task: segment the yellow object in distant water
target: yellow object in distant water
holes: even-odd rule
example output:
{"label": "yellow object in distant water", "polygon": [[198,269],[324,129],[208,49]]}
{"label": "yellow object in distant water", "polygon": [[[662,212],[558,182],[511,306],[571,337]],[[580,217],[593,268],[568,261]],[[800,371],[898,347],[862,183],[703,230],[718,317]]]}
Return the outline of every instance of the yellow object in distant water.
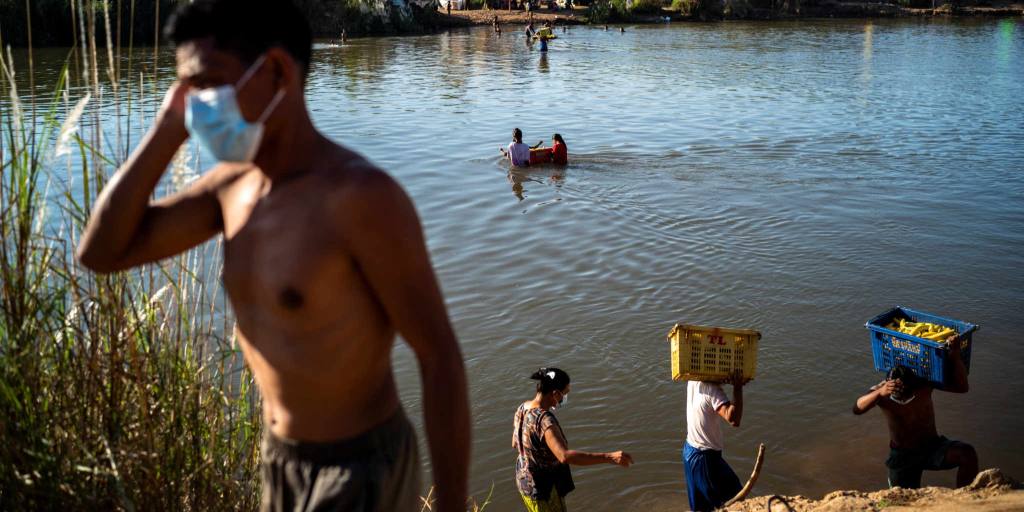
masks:
{"label": "yellow object in distant water", "polygon": [[558,38],[553,33],[552,29],[546,27],[539,29],[534,37],[540,40],[552,40]]}

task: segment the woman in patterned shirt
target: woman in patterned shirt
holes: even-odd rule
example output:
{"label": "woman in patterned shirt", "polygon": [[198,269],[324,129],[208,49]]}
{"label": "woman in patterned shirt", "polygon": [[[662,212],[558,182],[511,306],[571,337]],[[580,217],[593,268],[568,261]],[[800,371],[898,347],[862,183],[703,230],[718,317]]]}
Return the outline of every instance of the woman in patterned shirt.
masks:
{"label": "woman in patterned shirt", "polygon": [[608,463],[627,467],[634,462],[629,454],[621,451],[602,453],[594,453],[570,450],[562,430],[552,411],[565,404],[570,390],[570,379],[567,373],[557,368],[541,368],[530,377],[537,381],[535,398],[522,404],[515,413],[512,444],[518,455],[516,465],[516,479],[518,488],[528,512],[561,512],[567,510],[563,498],[574,489],[569,465],[592,465]]}

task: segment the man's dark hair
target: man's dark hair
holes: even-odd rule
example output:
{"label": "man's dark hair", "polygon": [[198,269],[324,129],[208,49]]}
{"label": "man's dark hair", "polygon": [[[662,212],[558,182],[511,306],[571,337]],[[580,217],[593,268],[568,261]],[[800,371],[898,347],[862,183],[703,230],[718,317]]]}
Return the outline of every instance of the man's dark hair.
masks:
{"label": "man's dark hair", "polygon": [[251,63],[272,47],[280,47],[289,53],[302,68],[304,77],[309,72],[312,47],[312,37],[309,23],[302,11],[289,0],[197,0],[180,6],[169,20],[165,32],[166,37],[176,45],[189,41],[211,37],[217,48],[234,54],[246,63]]}
{"label": "man's dark hair", "polygon": [[513,133],[513,139],[521,142],[522,138],[522,131],[518,128],[514,128]]}
{"label": "man's dark hair", "polygon": [[563,391],[570,383],[570,379],[568,374],[563,370],[556,368],[541,368],[531,375],[531,379],[539,381],[536,387],[537,391],[546,394],[555,391]]}
{"label": "man's dark hair", "polygon": [[903,383],[904,387],[907,391],[912,391],[918,387],[922,383],[922,379],[911,370],[904,366],[897,366],[888,371],[886,380],[899,380]]}

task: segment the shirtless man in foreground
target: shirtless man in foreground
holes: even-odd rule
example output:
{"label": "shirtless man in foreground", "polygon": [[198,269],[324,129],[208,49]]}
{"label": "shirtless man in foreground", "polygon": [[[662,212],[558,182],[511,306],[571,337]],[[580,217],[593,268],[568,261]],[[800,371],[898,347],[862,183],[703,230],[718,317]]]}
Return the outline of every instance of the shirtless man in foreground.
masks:
{"label": "shirtless man in foreground", "polygon": [[[900,366],[890,371],[886,380],[873,387],[869,393],[859,398],[852,411],[857,415],[864,414],[876,405],[882,410],[886,418],[891,438],[891,451],[886,463],[889,473],[889,487],[920,488],[923,470],[944,470],[957,468],[957,488],[972,483],[978,471],[978,457],[972,445],[938,436],[932,394],[934,387],[907,368]],[[966,393],[969,388],[966,369],[961,354],[960,340],[951,336],[946,342],[950,348],[945,371],[948,385],[942,390],[955,393]]]}
{"label": "shirtless man in foreground", "polygon": [[[262,395],[266,434],[262,448],[263,510],[291,510],[299,502],[311,509],[374,511],[418,510],[420,464],[414,430],[401,408],[391,365],[391,351],[398,332],[417,355],[422,380],[424,419],[429,442],[437,500],[434,511],[464,511],[471,428],[463,361],[430,263],[419,221],[410,199],[390,176],[317,132],[310,119],[303,92],[311,51],[310,28],[300,11],[289,2],[278,0],[199,0],[181,7],[167,29],[176,48],[178,82],[171,87],[151,129],[101,193],[77,251],[82,264],[100,273],[114,272],[173,256],[221,234],[224,241],[223,282],[237,319],[236,334]],[[183,192],[150,202],[151,195],[176,152],[191,135],[220,161]]]}

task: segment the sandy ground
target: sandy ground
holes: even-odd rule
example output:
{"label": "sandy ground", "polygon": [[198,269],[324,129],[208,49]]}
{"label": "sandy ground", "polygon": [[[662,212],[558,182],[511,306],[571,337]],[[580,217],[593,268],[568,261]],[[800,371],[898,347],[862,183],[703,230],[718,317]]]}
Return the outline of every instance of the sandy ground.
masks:
{"label": "sandy ground", "polygon": [[[526,24],[529,19],[529,13],[521,10],[452,10],[451,17],[472,25],[490,25],[494,16],[498,16],[500,24]],[[577,9],[572,12],[567,10],[553,11],[542,9],[533,12],[533,18],[535,25],[539,25],[546,21],[552,21],[554,25],[571,24],[582,24],[586,13],[586,9]],[[438,12],[445,13],[443,9]]]}
{"label": "sandy ground", "polygon": [[[946,16],[954,13],[947,6],[936,9],[924,9],[902,8],[892,5],[875,2],[840,2],[822,6],[814,12],[808,12],[806,17],[869,17],[882,14],[889,16]],[[529,13],[521,10],[453,10],[448,18],[444,9],[438,11],[446,16],[447,26],[490,25],[494,15],[498,16],[500,24],[525,25],[529,18]],[[962,16],[1017,16],[1024,15],[1024,3],[1016,1],[1006,2],[995,1],[992,6],[973,6],[961,8],[955,13]],[[584,23],[587,13],[586,7],[578,7],[572,11],[549,11],[544,8],[533,11],[533,20],[538,26],[545,21],[552,21],[554,25],[572,25]],[[674,22],[685,18],[675,12],[663,11],[660,16],[637,16],[630,23],[661,23],[661,16],[670,16]],[[944,4],[950,0],[936,0],[936,4]]]}
{"label": "sandy ground", "polygon": [[[998,468],[982,471],[971,485],[962,489],[931,487],[919,489],[905,489],[897,488],[873,492],[845,491],[835,491],[818,500],[811,499],[801,496],[770,497],[764,496],[748,499],[728,508],[729,512],[821,512],[906,511],[950,512],[965,510],[989,512],[1024,511],[1024,491],[1019,483],[1003,474]],[[770,510],[767,504],[772,501]]]}
{"label": "sandy ground", "polygon": [[[1024,16],[1024,3],[1007,3],[1002,5],[982,6],[973,6],[961,8],[959,14],[973,16],[991,16],[995,17],[1016,16]],[[939,16],[952,14],[952,11],[948,4],[935,9],[901,9],[902,13],[910,15],[929,16],[934,15]],[[944,2],[936,1],[937,5]]]}

